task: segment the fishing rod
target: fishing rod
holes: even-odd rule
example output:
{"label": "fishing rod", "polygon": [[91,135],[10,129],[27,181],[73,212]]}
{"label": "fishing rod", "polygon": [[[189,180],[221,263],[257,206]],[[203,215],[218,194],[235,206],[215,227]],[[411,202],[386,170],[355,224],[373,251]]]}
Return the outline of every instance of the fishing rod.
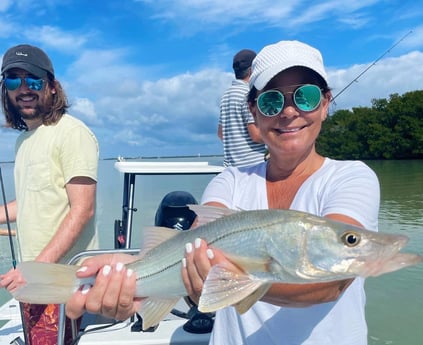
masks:
{"label": "fishing rod", "polygon": [[9,217],[7,204],[6,200],[5,191],[3,180],[1,166],[0,169],[0,180],[2,192],[4,207],[6,220],[8,233],[10,247],[12,260],[12,264],[14,269],[16,269],[16,264],[17,264],[14,247],[12,234],[12,230],[11,230]]}
{"label": "fishing rod", "polygon": [[333,97],[332,96],[331,102],[332,102],[349,87],[355,82],[357,82],[360,77],[364,74],[386,55],[395,47],[403,41],[408,36],[414,31],[411,30],[406,34],[398,41],[387,50],[371,64],[362,72],[348,84],[339,92]]}
{"label": "fishing rod", "polygon": [[[13,240],[12,231],[10,225],[10,221],[9,217],[7,204],[6,199],[2,173],[1,166],[0,167],[0,181],[2,192],[3,201],[8,232],[8,234],[11,253],[13,269],[16,269],[17,263],[14,247]],[[24,338],[24,341],[19,337],[15,338],[10,344],[17,345],[23,345],[27,344],[27,337],[25,325],[25,321],[23,307],[22,303],[19,303],[20,314]]]}

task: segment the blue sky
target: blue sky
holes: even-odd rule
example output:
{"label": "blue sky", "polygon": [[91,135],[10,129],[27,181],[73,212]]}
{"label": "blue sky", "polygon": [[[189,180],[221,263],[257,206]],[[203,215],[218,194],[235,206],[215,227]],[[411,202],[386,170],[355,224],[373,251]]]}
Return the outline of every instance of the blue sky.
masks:
{"label": "blue sky", "polygon": [[[98,1],[76,0],[2,0],[0,4],[0,56],[12,45],[27,43],[39,46],[49,54],[55,67],[56,77],[64,86],[71,104],[70,113],[84,121],[94,132],[100,142],[100,158],[211,154],[222,154],[222,146],[216,135],[220,97],[233,78],[232,57],[239,49],[247,48],[259,51],[263,46],[285,39],[297,39],[315,46],[322,52],[327,69],[329,82],[335,95],[386,52],[383,57],[337,98],[332,110],[371,105],[373,98],[388,98],[390,94],[423,89],[423,8],[418,1],[404,0],[353,0],[349,1],[269,0],[120,0]],[[0,161],[13,160],[16,130],[0,128]],[[403,40],[388,52],[402,38]]]}

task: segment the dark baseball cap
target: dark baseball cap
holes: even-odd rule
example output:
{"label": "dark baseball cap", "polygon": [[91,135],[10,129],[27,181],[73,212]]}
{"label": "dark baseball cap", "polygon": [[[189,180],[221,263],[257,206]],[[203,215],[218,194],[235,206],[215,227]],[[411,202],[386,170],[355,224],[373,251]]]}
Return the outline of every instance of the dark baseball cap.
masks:
{"label": "dark baseball cap", "polygon": [[257,54],[253,51],[248,49],[243,49],[236,54],[233,59],[233,68],[235,71],[240,70],[244,70],[250,67],[256,55]]}
{"label": "dark baseball cap", "polygon": [[7,71],[13,68],[19,68],[24,70],[39,78],[43,78],[49,73],[54,77],[54,70],[51,62],[49,58],[45,52],[39,48],[25,44],[21,44],[23,45],[18,45],[7,50],[3,57],[1,72],[2,76]]}

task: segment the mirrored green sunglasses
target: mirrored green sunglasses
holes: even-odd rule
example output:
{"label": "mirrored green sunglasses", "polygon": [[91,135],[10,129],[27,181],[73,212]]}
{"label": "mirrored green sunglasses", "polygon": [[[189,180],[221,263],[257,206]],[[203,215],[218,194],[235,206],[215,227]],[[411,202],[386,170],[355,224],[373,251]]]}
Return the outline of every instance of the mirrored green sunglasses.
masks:
{"label": "mirrored green sunglasses", "polygon": [[310,84],[306,84],[300,86],[291,92],[282,92],[276,89],[269,90],[262,93],[256,98],[258,110],[265,116],[272,117],[277,115],[284,109],[285,98],[284,94],[292,93],[293,104],[301,111],[306,112],[310,112],[318,108],[320,104],[322,95],[321,89],[316,85]]}

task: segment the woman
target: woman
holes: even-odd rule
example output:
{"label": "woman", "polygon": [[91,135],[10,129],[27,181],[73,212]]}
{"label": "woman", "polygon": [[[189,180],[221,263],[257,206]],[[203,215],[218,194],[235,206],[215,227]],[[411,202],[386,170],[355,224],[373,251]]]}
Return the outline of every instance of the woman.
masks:
{"label": "woman", "polygon": [[[297,41],[283,41],[264,48],[257,56],[253,63],[253,71],[250,82],[249,105],[258,127],[270,153],[270,159],[266,162],[249,168],[227,169],[210,183],[201,199],[204,204],[243,210],[272,208],[293,209],[308,212],[370,229],[377,230],[379,202],[379,185],[375,175],[364,163],[335,161],[321,156],[316,152],[315,144],[323,122],[327,116],[331,96],[320,52],[311,47]],[[214,332],[211,340],[211,344],[352,344],[367,344],[367,329],[364,317],[365,296],[363,286],[363,279],[357,279],[318,284],[295,285],[283,284],[274,284],[267,294],[247,312],[242,315],[237,314],[234,308],[227,308],[217,313]],[[185,279],[188,292],[194,297],[201,293],[201,287],[210,266],[204,244],[187,254]]]}
{"label": "woman", "polygon": [[[327,116],[331,95],[320,51],[298,41],[283,41],[265,47],[253,61],[248,100],[250,108],[263,139],[270,152],[270,160],[254,166],[243,168],[228,168],[210,182],[204,193],[202,204],[245,210],[275,208],[300,210],[377,231],[379,203],[379,183],[374,173],[364,163],[351,161],[335,161],[316,153],[315,144],[323,122]],[[362,345],[367,344],[367,329],[364,313],[365,297],[362,278],[315,284],[274,284],[262,299],[243,315],[239,315],[233,307],[217,311],[211,344],[281,344]],[[194,301],[200,295],[203,283],[211,266],[226,259],[217,249],[209,248],[204,241],[198,240],[193,244],[187,244],[182,274],[187,291]],[[107,312],[121,316],[137,307],[132,302],[131,287],[123,289],[115,282],[114,297],[122,303],[108,303]],[[108,288],[105,282],[102,290],[98,290],[98,298],[91,299],[100,311],[107,303],[98,303]],[[122,286],[131,284],[129,279],[122,279]],[[69,311],[77,310],[77,304],[71,304]]]}

